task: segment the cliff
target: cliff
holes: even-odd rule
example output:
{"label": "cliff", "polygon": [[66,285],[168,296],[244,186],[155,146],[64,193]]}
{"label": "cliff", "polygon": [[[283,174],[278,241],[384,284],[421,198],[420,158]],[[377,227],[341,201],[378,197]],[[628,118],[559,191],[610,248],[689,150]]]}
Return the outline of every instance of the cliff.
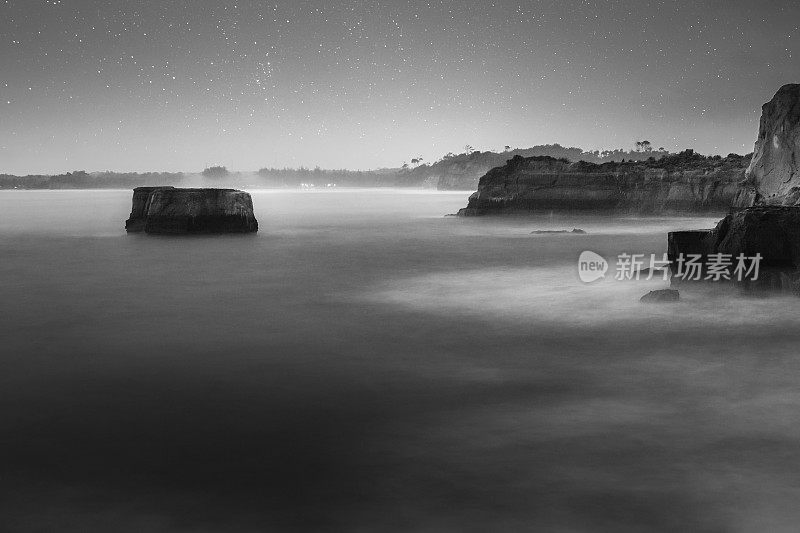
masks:
{"label": "cliff", "polygon": [[800,205],[800,84],[790,84],[781,87],[771,100],[762,106],[762,113],[753,158],[746,173],[747,187],[737,199],[737,206],[746,206],[758,204],[783,205]]}
{"label": "cliff", "polygon": [[164,187],[139,187],[134,189],[131,214],[126,223],[126,231],[137,232],[172,234],[199,233],[240,233],[257,232],[258,225],[253,213],[252,199],[248,193],[232,189],[217,189],[209,188],[199,189]]}
{"label": "cliff", "polygon": [[[434,183],[438,190],[476,190],[481,177],[492,169],[503,165],[515,156],[528,157],[547,155],[551,152],[559,154],[568,150],[553,144],[558,149],[548,150],[551,146],[540,146],[527,149],[519,149],[507,152],[477,151],[455,155],[450,154],[433,164],[419,167],[412,172],[416,174],[425,175],[427,181]],[[574,152],[581,153],[580,149],[574,148]]]}
{"label": "cliff", "polygon": [[763,108],[755,151],[746,172],[746,180],[735,201],[736,206],[746,206],[741,210],[729,214],[711,230],[674,232],[668,235],[668,251],[674,273],[673,282],[687,282],[686,275],[680,276],[680,257],[695,254],[708,261],[712,254],[719,259],[718,253],[730,258],[759,256],[762,269],[759,278],[743,283],[748,288],[779,290],[800,294],[800,162],[800,84],[784,85]]}
{"label": "cliff", "polygon": [[476,190],[479,179],[491,169],[505,163],[510,158],[507,154],[488,152],[475,152],[464,157],[457,156],[450,159],[438,162],[431,166],[427,172],[431,180],[435,182],[437,190]]}
{"label": "cliff", "polygon": [[669,154],[665,150],[640,152],[619,150],[609,151],[585,151],[576,147],[564,147],[558,144],[533,146],[529,148],[509,150],[504,152],[476,151],[455,155],[450,153],[431,165],[422,165],[412,170],[409,174],[411,183],[432,183],[440,190],[477,190],[480,178],[492,169],[504,165],[511,159],[517,156],[528,158],[540,156],[547,156],[558,159],[566,159],[570,161],[585,161],[598,164],[619,161],[625,159],[642,161],[651,157],[659,158]]}
{"label": "cliff", "polygon": [[579,211],[653,213],[723,213],[728,211],[739,193],[749,158],[732,154],[727,157],[705,157],[688,150],[681,153],[644,161],[598,164],[582,162],[572,163],[567,160],[548,157],[514,157],[503,166],[492,169],[480,179],[477,190],[469,199],[468,206],[459,211],[459,215],[468,216],[507,213],[527,213],[539,211]]}

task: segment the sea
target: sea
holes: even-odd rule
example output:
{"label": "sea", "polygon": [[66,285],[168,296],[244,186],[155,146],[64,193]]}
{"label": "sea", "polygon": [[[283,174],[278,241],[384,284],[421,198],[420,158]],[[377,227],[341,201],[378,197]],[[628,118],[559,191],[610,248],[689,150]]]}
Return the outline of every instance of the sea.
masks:
{"label": "sea", "polygon": [[[205,532],[317,531],[379,532],[587,531],[796,531],[800,514],[800,299],[685,289],[676,304],[640,304],[641,295],[670,285],[661,278],[618,281],[615,271],[620,254],[663,255],[669,230],[714,227],[716,218],[612,217],[541,213],[528,217],[447,217],[466,205],[468,192],[385,189],[251,190],[260,232],[251,235],[175,236],[125,234],[132,193],[126,190],[1,191],[0,204],[0,531]],[[578,277],[578,256],[589,250],[609,260],[605,277],[587,284]],[[531,232],[577,228],[586,234]]]}

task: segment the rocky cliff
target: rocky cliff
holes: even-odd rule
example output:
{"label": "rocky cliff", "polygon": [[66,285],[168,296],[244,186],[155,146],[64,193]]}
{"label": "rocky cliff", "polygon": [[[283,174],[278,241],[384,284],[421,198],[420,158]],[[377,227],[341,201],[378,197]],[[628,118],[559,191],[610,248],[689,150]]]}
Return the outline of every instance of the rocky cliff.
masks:
{"label": "rocky cliff", "polygon": [[[800,84],[784,85],[763,108],[754,154],[746,172],[746,180],[735,201],[736,206],[745,208],[729,214],[711,230],[673,232],[668,235],[668,247],[673,273],[681,273],[679,258],[693,253],[707,260],[720,254],[730,258],[759,256],[762,269],[760,277],[745,284],[760,289],[776,289],[800,294]],[[673,282],[687,281],[679,275],[673,277]]]}
{"label": "rocky cliff", "polygon": [[800,205],[800,84],[789,84],[780,88],[771,101],[763,105],[758,136],[752,161],[746,173],[747,187],[737,199],[737,206],[747,206],[757,204],[784,205]]}
{"label": "rocky cliff", "polygon": [[258,225],[253,213],[252,199],[248,193],[232,189],[155,187],[139,187],[134,189],[131,214],[126,223],[126,231],[137,232],[171,234],[196,233],[238,233],[257,232]]}
{"label": "rocky cliff", "polygon": [[[668,233],[668,255],[672,264],[672,285],[683,285],[689,283],[706,282],[710,279],[719,282],[733,282],[747,290],[788,292],[800,295],[800,207],[762,205],[744,209],[728,215],[711,230],[680,231]],[[740,279],[735,270],[741,258],[745,259],[748,269],[755,257],[759,257],[757,270],[753,271],[751,276]],[[726,265],[724,278],[714,278],[709,268],[714,258]],[[693,255],[698,257],[696,270],[681,265]]]}
{"label": "rocky cliff", "polygon": [[476,190],[480,177],[493,168],[503,164],[508,160],[508,155],[484,152],[475,157],[460,158],[453,158],[453,161],[445,161],[434,164],[429,171],[430,176],[435,181],[437,190]]}
{"label": "rocky cliff", "polygon": [[550,144],[521,149],[519,148],[503,152],[477,151],[455,155],[450,153],[432,165],[423,165],[414,169],[410,174],[412,181],[433,183],[438,190],[477,190],[480,178],[492,169],[506,164],[506,162],[516,156],[527,158],[539,156],[548,156],[558,159],[562,158],[571,161],[585,161],[599,164],[623,160],[644,161],[651,157],[660,158],[669,154],[665,150],[640,152],[619,150],[588,152],[576,147],[564,147],[558,144]]}
{"label": "rocky cliff", "polygon": [[688,150],[682,153],[645,161],[597,164],[582,162],[572,163],[567,160],[548,157],[514,157],[503,166],[492,169],[480,179],[477,190],[469,199],[468,206],[458,212],[464,217],[489,214],[564,211],[628,212],[637,213],[726,213],[739,193],[749,158],[732,154],[726,158],[716,157],[705,157]]}
{"label": "rocky cliff", "polygon": [[711,254],[726,254],[734,258],[742,254],[748,257],[761,255],[761,265],[767,267],[800,267],[800,208],[789,206],[755,206],[732,213],[723,218],[713,229],[672,232],[668,234],[668,254],[671,261],[676,261],[680,255],[696,254],[705,257]]}

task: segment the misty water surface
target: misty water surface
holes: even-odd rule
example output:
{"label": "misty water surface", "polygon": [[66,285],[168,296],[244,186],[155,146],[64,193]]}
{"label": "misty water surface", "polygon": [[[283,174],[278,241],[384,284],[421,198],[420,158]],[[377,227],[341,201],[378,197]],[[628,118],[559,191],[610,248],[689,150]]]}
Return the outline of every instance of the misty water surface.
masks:
{"label": "misty water surface", "polygon": [[[798,353],[800,301],[787,298],[765,299],[686,292],[678,305],[646,306],[637,301],[646,291],[667,286],[663,281],[580,283],[576,271],[576,256],[587,248],[611,258],[620,253],[664,253],[669,229],[709,227],[715,220],[550,217],[491,219],[443,218],[466,204],[466,193],[339,191],[254,191],[253,198],[261,229],[257,235],[183,238],[124,234],[123,225],[130,208],[130,191],[0,191],[0,519],[3,531],[599,531],[793,531],[800,520],[800,386]],[[530,235],[531,230],[584,228],[589,235]]]}

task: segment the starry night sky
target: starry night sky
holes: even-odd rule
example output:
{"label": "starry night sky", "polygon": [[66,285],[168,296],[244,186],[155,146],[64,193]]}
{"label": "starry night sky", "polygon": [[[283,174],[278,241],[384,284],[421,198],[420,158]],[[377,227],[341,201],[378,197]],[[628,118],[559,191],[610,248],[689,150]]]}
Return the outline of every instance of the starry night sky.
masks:
{"label": "starry night sky", "polygon": [[761,107],[783,83],[800,82],[800,4],[794,0],[585,1],[563,0],[481,2],[392,0],[279,1],[0,0],[0,171],[19,174],[73,170],[198,170],[215,163],[237,170],[253,170],[266,166],[315,166],[356,169],[397,166],[420,154],[429,161],[469,144],[481,150],[555,143],[588,149],[631,148],[637,138],[671,150],[692,147],[704,153],[752,152]]}

